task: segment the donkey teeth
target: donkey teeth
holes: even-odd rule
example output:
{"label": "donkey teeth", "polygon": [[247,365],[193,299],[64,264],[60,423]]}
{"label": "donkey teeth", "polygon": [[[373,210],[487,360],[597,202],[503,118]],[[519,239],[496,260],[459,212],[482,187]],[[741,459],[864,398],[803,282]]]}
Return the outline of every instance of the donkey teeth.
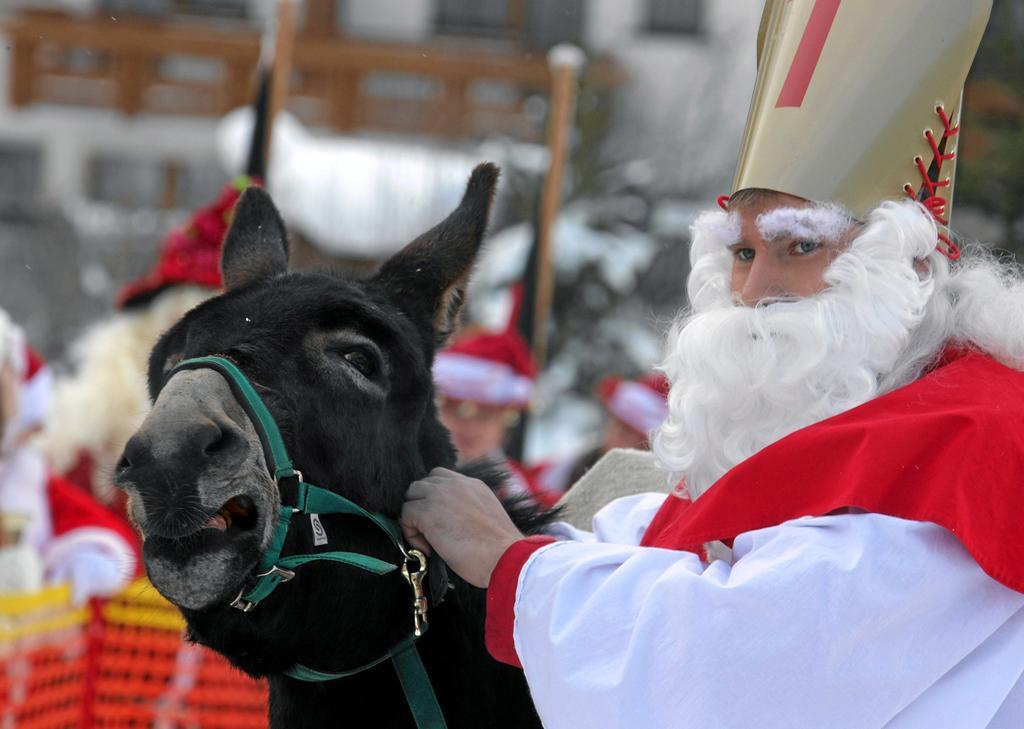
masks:
{"label": "donkey teeth", "polygon": [[255,518],[255,508],[251,499],[245,496],[238,496],[230,498],[207,522],[203,528],[212,528],[224,531],[232,527],[235,521],[239,521],[239,527],[245,529],[251,525]]}

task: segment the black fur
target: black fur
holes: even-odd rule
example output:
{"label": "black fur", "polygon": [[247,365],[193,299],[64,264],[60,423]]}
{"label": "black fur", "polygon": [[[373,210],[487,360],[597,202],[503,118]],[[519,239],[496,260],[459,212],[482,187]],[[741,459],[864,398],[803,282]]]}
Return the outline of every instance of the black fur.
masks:
{"label": "black fur", "polygon": [[288,244],[283,223],[268,194],[259,187],[250,187],[242,195],[236,204],[230,234],[226,238],[221,258],[222,276],[228,289],[234,289],[288,271]]}
{"label": "black fur", "polygon": [[[497,170],[484,164],[475,171],[462,204],[454,214],[394,257],[370,281],[352,281],[321,273],[286,273],[281,266],[282,240],[274,240],[277,215],[264,192],[245,194],[225,248],[223,265],[230,291],[197,307],[163,337],[150,356],[150,390],[155,398],[170,368],[182,358],[218,354],[232,358],[257,387],[277,421],[294,462],[307,481],[337,491],[366,508],[398,517],[407,485],[437,466],[451,467],[456,460],[452,444],[435,411],[431,367],[436,345],[446,334],[483,235]],[[344,671],[370,661],[411,631],[411,591],[399,574],[377,577],[343,565],[319,562],[299,568],[299,574],[246,615],[225,605],[206,610],[184,610],[191,638],[224,654],[234,665],[255,676],[269,676],[271,687],[271,724],[275,729],[333,727],[410,727],[414,726],[392,665],[385,663],[360,675],[326,683],[303,683],[280,675],[296,662],[325,671]],[[492,660],[484,648],[484,593],[455,578],[443,604],[430,609],[430,629],[417,644],[450,727],[539,727],[522,672]],[[395,562],[394,548],[374,527],[356,517],[320,516],[332,542],[327,548],[314,548],[309,523],[298,518],[283,553],[287,554],[327,549],[358,551]],[[550,515],[518,502],[508,507],[520,527],[531,533],[550,521]],[[377,363],[369,377],[354,372],[345,357],[356,349]],[[470,472],[493,484],[499,476],[491,465],[475,464]],[[176,465],[167,463],[169,481]]]}

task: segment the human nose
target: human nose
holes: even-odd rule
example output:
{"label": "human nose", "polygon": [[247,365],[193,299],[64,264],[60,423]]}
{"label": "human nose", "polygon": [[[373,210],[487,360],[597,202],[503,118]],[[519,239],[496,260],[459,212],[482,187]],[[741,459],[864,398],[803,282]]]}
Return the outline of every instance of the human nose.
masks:
{"label": "human nose", "polygon": [[785,268],[772,255],[758,255],[751,264],[739,292],[740,298],[744,306],[754,307],[766,299],[784,297],[789,295],[789,282]]}

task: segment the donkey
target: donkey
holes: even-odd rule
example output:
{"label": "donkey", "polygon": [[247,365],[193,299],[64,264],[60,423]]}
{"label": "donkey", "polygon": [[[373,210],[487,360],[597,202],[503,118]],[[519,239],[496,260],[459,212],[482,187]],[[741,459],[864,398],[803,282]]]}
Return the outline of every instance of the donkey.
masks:
{"label": "donkey", "polygon": [[[356,282],[328,273],[289,273],[286,231],[267,193],[252,187],[240,200],[221,255],[226,292],[192,310],[163,336],[151,353],[148,376],[153,409],[126,446],[117,471],[117,484],[128,492],[130,514],[144,538],[143,558],[151,582],[185,614],[190,639],[215,649],[248,674],[270,678],[270,725],[275,728],[410,727],[415,723],[394,669],[384,663],[352,676],[325,682],[298,681],[289,674],[297,664],[319,672],[342,672],[371,663],[413,633],[413,590],[395,567],[404,557],[379,524],[353,513],[293,515],[281,506],[301,482],[320,486],[375,514],[398,518],[407,486],[437,466],[453,467],[456,454],[435,410],[431,371],[435,350],[455,325],[467,279],[483,238],[498,173],[492,164],[475,168],[460,205],[449,217],[389,259],[372,278]],[[540,727],[522,672],[494,661],[484,647],[485,594],[454,577],[448,582],[431,562],[431,584],[451,587],[443,603],[429,606],[427,632],[415,642],[449,727]],[[315,561],[298,567],[255,607],[240,596],[252,594],[259,563],[281,527],[287,531],[281,554],[308,554],[341,549],[393,569],[380,575],[338,561]],[[205,367],[183,369],[178,363],[213,354],[233,364],[253,386],[278,427],[284,448],[301,472],[275,479],[276,459],[252,409],[222,371]],[[512,504],[510,512],[524,531],[535,531],[545,522],[545,514]]]}

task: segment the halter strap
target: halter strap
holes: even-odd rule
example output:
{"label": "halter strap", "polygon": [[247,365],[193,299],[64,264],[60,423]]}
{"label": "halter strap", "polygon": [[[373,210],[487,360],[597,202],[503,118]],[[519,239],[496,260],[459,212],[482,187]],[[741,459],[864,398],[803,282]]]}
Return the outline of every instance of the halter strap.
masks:
{"label": "halter strap", "polygon": [[[239,403],[247,412],[261,441],[268,466],[282,494],[282,503],[270,545],[261,557],[254,587],[247,592],[241,592],[230,605],[246,612],[251,611],[281,584],[295,578],[294,568],[315,561],[330,561],[350,565],[379,576],[397,571],[399,566],[362,553],[335,551],[282,557],[281,555],[294,514],[347,514],[367,519],[385,533],[401,554],[406,566],[403,570],[414,589],[416,633],[403,639],[374,661],[344,672],[323,672],[298,664],[284,672],[288,677],[305,681],[327,681],[358,674],[391,659],[394,664],[409,706],[419,729],[446,729],[446,724],[429,679],[415,646],[415,638],[425,631],[425,606],[420,612],[420,589],[408,575],[408,564],[417,552],[407,552],[398,522],[382,514],[368,511],[343,496],[303,481],[301,473],[294,468],[275,420],[249,380],[234,362],[222,356],[206,356],[184,360],[172,369],[170,376],[181,370],[209,368],[223,375]],[[425,572],[425,559],[420,555],[423,568],[416,576],[421,582]],[[294,499],[285,499],[284,494],[293,488]]]}
{"label": "halter strap", "polygon": [[275,420],[249,380],[233,361],[222,356],[204,356],[185,360],[176,365],[169,374],[168,378],[179,371],[205,368],[214,369],[224,376],[239,402],[250,416],[264,448],[268,466],[276,481],[293,476],[297,473],[294,468]]}

